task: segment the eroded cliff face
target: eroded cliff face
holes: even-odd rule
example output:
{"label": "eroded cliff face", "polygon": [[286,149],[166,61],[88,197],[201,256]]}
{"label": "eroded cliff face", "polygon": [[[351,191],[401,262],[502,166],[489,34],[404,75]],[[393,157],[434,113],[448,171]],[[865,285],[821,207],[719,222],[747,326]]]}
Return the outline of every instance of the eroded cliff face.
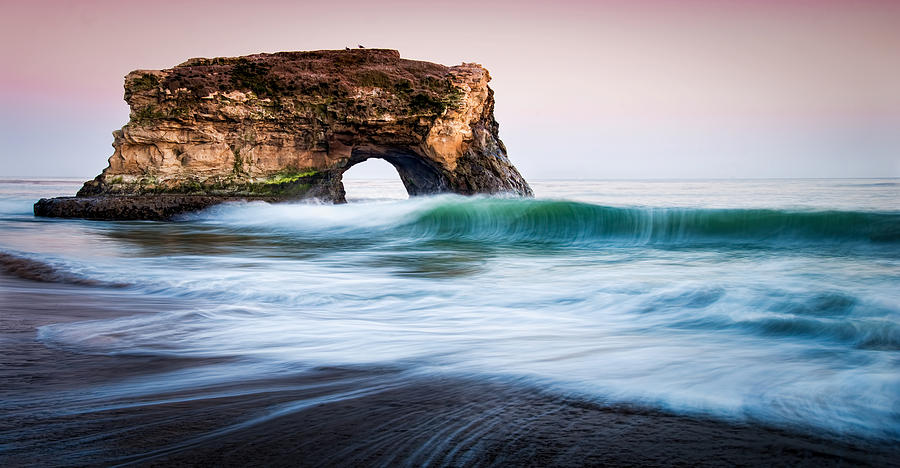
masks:
{"label": "eroded cliff face", "polygon": [[299,199],[312,197],[335,202],[345,201],[341,176],[350,166],[370,158],[383,158],[395,166],[410,195],[449,192],[465,194],[507,192],[529,196],[532,191],[508,159],[493,115],[494,101],[489,72],[479,65],[466,63],[452,67],[425,62],[401,59],[397,50],[357,49],[335,51],[289,52],[232,58],[192,59],[169,70],[135,70],[125,78],[125,99],[132,110],[128,124],[114,133],[114,153],[102,174],[84,185],[77,197],[173,195],[205,197],[259,197],[269,199]]}

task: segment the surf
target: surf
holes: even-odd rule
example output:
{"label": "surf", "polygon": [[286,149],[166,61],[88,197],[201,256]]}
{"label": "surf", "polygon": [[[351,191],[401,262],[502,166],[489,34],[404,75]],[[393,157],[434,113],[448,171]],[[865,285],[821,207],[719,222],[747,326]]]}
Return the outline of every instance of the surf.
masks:
{"label": "surf", "polygon": [[366,203],[339,205],[241,203],[224,205],[185,219],[272,232],[323,235],[346,235],[403,236],[414,239],[486,241],[501,244],[528,242],[575,246],[597,244],[670,245],[763,243],[767,244],[786,243],[818,245],[839,243],[894,244],[900,242],[900,212],[824,211],[634,207],[614,207],[574,201],[479,197],[437,196],[398,202]]}
{"label": "surf", "polygon": [[[723,191],[729,198],[713,204],[678,196],[673,183],[618,183],[615,191],[645,193],[646,204],[616,204],[610,195],[572,196],[574,183],[536,185],[553,197],[532,199],[452,196],[416,197],[401,201],[371,200],[339,205],[304,203],[229,203],[170,222],[106,222],[36,219],[12,205],[0,229],[0,265],[48,290],[55,282],[124,309],[139,299],[150,304],[143,313],[40,326],[36,338],[44,347],[112,359],[174,359],[197,364],[179,372],[148,372],[84,390],[105,400],[163,401],[167,391],[186,392],[277,375],[285,378],[325,367],[393,369],[409,376],[510,382],[604,404],[634,405],[718,419],[763,422],[818,434],[899,440],[896,351],[900,348],[898,213],[889,202],[896,187],[817,182],[815,192],[804,185],[785,196],[781,182],[691,183],[683,192]],[[813,194],[858,190],[837,204]],[[582,192],[606,190],[607,183],[584,183]],[[778,200],[753,198],[755,193],[778,193]],[[87,409],[105,402],[92,400],[79,403]],[[814,200],[815,206],[802,206],[797,200]]]}

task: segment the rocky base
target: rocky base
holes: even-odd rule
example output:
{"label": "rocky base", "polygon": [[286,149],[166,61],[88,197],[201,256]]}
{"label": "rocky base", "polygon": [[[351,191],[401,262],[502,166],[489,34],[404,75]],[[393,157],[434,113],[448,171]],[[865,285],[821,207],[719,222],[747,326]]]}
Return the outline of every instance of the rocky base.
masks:
{"label": "rocky base", "polygon": [[135,196],[60,197],[40,200],[34,205],[34,216],[69,218],[80,218],[96,220],[170,220],[178,215],[203,209],[224,202],[250,200],[277,201],[274,197],[229,197],[194,195],[140,195]]}

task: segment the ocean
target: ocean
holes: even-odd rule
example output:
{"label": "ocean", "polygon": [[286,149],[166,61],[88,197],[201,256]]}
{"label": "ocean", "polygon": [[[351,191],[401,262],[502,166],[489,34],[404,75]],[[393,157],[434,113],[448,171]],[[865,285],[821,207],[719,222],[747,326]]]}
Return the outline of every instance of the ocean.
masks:
{"label": "ocean", "polygon": [[[0,341],[6,355],[0,362],[0,412],[0,457],[68,453],[74,462],[144,461],[190,449],[195,444],[316,407],[375,395],[418,382],[457,382],[457,387],[518,389],[603,407],[632,408],[735,425],[753,425],[830,440],[900,445],[900,179],[800,179],[792,180],[533,180],[534,199],[448,195],[408,198],[398,181],[362,180],[348,188],[348,204],[233,202],[167,222],[112,222],[34,218],[31,205],[39,198],[75,194],[81,180],[0,181],[0,262],[11,279],[0,290],[8,332],[32,303],[51,316]],[[304,396],[262,401],[180,437],[112,456],[110,443],[142,428],[132,419],[78,433],[86,418],[109,418],[155,405],[185,405],[249,399],[298,388]],[[469,434],[465,451],[448,444],[458,433],[434,431],[404,453],[407,463],[434,462],[436,446],[450,465],[477,457],[478,438]],[[506,406],[498,403],[480,409],[478,421],[499,425]],[[186,410],[165,415],[173,424],[190,425]],[[68,310],[94,310],[58,321],[51,313]],[[36,373],[43,359],[69,363]],[[337,373],[328,381],[303,379],[326,372]],[[417,425],[399,420],[408,438]],[[39,358],[13,357],[24,349]],[[45,438],[56,430],[72,436]]]}

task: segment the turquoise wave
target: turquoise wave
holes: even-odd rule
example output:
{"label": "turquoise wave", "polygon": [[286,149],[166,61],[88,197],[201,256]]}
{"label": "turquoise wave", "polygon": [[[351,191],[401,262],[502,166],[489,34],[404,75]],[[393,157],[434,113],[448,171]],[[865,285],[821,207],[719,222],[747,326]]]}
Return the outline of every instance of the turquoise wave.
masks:
{"label": "turquoise wave", "polygon": [[630,242],[637,243],[773,242],[828,243],[839,242],[900,243],[900,213],[837,211],[795,211],[764,209],[631,208],[612,207],[569,201],[503,199],[477,199],[445,202],[414,213],[401,227],[416,236],[449,239],[524,241],[558,243]]}

